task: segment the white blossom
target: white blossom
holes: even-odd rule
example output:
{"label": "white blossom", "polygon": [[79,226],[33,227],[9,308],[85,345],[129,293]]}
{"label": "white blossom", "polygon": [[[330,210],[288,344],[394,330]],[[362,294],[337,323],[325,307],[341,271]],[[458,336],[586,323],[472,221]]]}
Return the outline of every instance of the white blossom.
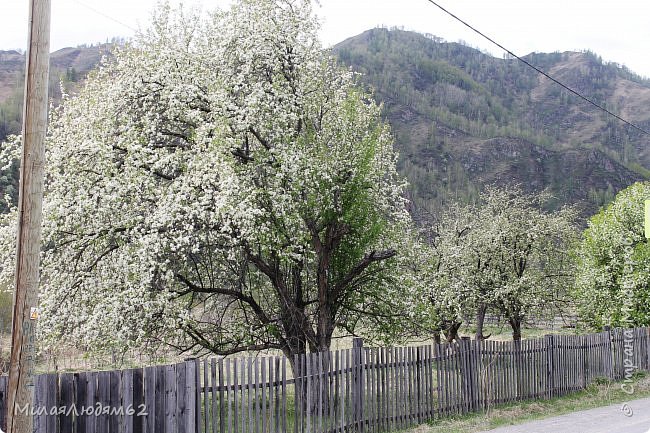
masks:
{"label": "white blossom", "polygon": [[[207,16],[163,4],[156,12],[152,26],[93,72],[78,96],[67,97],[59,108],[52,111],[47,146],[41,329],[47,342],[70,341],[98,350],[162,341],[180,348],[200,348],[217,352],[246,347],[286,347],[287,319],[305,318],[300,330],[303,343],[322,350],[331,337],[331,329],[322,330],[319,316],[326,308],[338,328],[373,330],[365,318],[368,314],[403,315],[406,303],[414,303],[415,279],[404,274],[399,248],[407,244],[410,219],[405,209],[404,183],[397,174],[390,130],[380,119],[381,108],[357,85],[357,76],[341,68],[319,45],[315,20],[308,1],[241,0],[228,11],[216,11]],[[13,230],[9,215],[2,227],[3,276],[9,277]],[[333,243],[323,274],[318,242]],[[387,318],[376,334],[394,335],[395,323]]]}

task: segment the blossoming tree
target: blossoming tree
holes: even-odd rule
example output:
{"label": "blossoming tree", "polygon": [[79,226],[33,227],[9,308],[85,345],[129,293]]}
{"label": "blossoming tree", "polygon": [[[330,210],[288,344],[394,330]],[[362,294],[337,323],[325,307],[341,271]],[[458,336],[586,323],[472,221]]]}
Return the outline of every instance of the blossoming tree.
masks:
{"label": "blossoming tree", "polygon": [[481,275],[468,273],[469,269],[468,257],[469,249],[468,237],[472,230],[474,216],[470,206],[463,206],[455,202],[440,214],[432,228],[430,259],[427,275],[427,286],[429,290],[429,298],[433,337],[436,342],[440,342],[440,333],[444,333],[446,341],[452,341],[458,338],[458,332],[461,326],[476,309],[476,281],[470,281],[473,275]]}
{"label": "blossoming tree", "polygon": [[650,324],[650,263],[650,244],[644,236],[644,201],[650,199],[650,182],[639,182],[618,193],[614,201],[590,219],[588,228],[584,232],[576,253],[578,261],[578,270],[575,283],[575,295],[580,316],[586,324],[599,329],[606,325],[621,326],[646,325]]}
{"label": "blossoming tree", "polygon": [[490,311],[504,318],[511,326],[514,340],[521,339],[521,328],[527,318],[554,311],[552,307],[566,301],[566,289],[573,274],[572,264],[568,251],[575,232],[574,222],[576,217],[575,208],[564,208],[550,213],[541,209],[548,198],[547,194],[525,194],[517,187],[498,188],[488,187],[480,195],[479,203],[465,206],[454,206],[442,216],[435,234],[430,279],[436,282],[430,285],[433,289],[431,301],[438,312],[441,330],[446,331],[447,339],[453,339],[462,322],[476,318],[476,339],[483,339],[483,323],[486,312]]}
{"label": "blossoming tree", "polygon": [[[327,350],[337,329],[345,333],[368,331],[371,336],[390,337],[407,311],[417,286],[407,270],[410,222],[403,197],[404,184],[395,170],[396,157],[388,127],[380,120],[380,109],[358,85],[354,74],[340,68],[317,41],[317,24],[307,0],[241,0],[228,10],[204,15],[163,6],[158,9],[151,27],[92,74],[79,96],[69,97],[53,112],[48,139],[41,327],[48,341],[72,340],[99,350],[158,341],[183,349],[226,354],[252,350],[280,349],[292,360],[294,354]],[[4,225],[2,243],[7,261],[11,259],[11,225]],[[6,277],[12,268],[8,261],[2,269]]]}

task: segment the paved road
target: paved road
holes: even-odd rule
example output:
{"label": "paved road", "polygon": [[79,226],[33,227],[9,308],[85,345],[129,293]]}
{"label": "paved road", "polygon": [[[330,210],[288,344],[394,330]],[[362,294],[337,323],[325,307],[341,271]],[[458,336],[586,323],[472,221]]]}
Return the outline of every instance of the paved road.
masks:
{"label": "paved road", "polygon": [[620,404],[577,412],[557,417],[530,422],[514,426],[504,427],[488,431],[491,433],[650,433],[650,398],[630,401],[626,406]]}

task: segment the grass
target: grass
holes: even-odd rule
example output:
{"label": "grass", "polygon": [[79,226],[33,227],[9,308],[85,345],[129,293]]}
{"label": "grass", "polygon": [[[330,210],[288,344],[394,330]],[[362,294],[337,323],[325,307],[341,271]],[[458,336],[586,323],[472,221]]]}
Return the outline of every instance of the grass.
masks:
{"label": "grass", "polygon": [[[547,324],[542,324],[539,326],[526,326],[522,327],[522,339],[532,339],[541,338],[549,334],[573,335],[593,332],[590,330],[578,330],[575,328],[563,326],[556,324],[554,326]],[[484,326],[483,334],[490,336],[489,340],[496,341],[512,341],[512,331],[510,327],[507,323],[497,324],[489,323]],[[352,348],[352,337],[335,335],[331,346],[331,350],[335,350],[348,349]],[[414,338],[401,341],[396,344],[396,346],[414,346],[432,344],[433,340],[432,336],[424,338]],[[459,336],[474,338],[476,331],[475,325],[470,323],[465,323],[459,330]],[[366,341],[364,344],[370,347],[374,347],[375,345]]]}
{"label": "grass", "polygon": [[[55,351],[39,353],[36,368],[36,373],[67,372],[132,368],[150,365],[181,362],[185,356],[178,355],[168,351],[160,351],[155,354],[139,354],[132,350],[113,358],[107,354],[103,355],[96,354],[90,355],[76,348],[67,346],[59,346]],[[522,328],[522,338],[527,339],[538,338],[548,334],[576,334],[576,329],[557,327],[534,327],[530,326]],[[500,341],[512,341],[511,328],[506,324],[486,324],[484,334],[491,335],[490,339]],[[9,357],[10,345],[10,333],[4,333],[0,329],[0,370],[2,372],[3,360],[7,361]],[[348,336],[333,339],[331,350],[348,349],[352,347],[352,338]],[[397,345],[401,346],[432,344],[432,337],[402,341]],[[466,323],[459,331],[459,335],[474,337],[476,327]],[[3,324],[3,300],[0,296],[0,328]],[[268,355],[282,355],[280,351],[269,350],[261,353]],[[238,357],[257,356],[257,353],[243,352]],[[374,346],[371,342],[365,345]],[[3,293],[0,287],[0,294]],[[9,313],[9,322],[11,317]]]}
{"label": "grass", "polygon": [[622,382],[616,382],[605,380],[600,380],[591,385],[587,389],[561,397],[545,400],[530,401],[492,407],[488,412],[441,419],[408,430],[408,433],[473,433],[509,425],[519,424],[533,420],[557,416],[577,411],[610,405],[650,396],[650,375],[639,374],[633,379],[634,389],[634,394],[630,395],[622,391],[621,386]]}
{"label": "grass", "polygon": [[[569,335],[578,333],[575,328],[556,326],[542,326],[536,327],[532,326],[522,327],[522,339],[532,339],[541,338],[549,334],[558,334]],[[505,324],[498,325],[496,324],[489,324],[484,327],[483,334],[486,335],[490,335],[490,340],[505,341],[512,341],[512,331],[509,325]],[[459,331],[459,336],[469,336],[473,339],[476,332],[476,327],[472,324],[464,324]]]}

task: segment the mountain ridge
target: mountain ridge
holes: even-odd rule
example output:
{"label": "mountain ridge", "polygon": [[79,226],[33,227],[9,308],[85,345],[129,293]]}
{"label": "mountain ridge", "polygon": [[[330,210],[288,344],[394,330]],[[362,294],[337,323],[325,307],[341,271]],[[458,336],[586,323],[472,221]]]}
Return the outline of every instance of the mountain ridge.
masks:
{"label": "mountain ridge", "polygon": [[[650,166],[650,154],[639,132],[626,127],[593,106],[582,103],[578,98],[517,60],[495,58],[482,51],[438,38],[400,30],[373,29],[339,43],[332,49],[343,64],[362,74],[361,80],[384,105],[385,114],[397,138],[396,144],[401,153],[400,168],[411,182],[414,205],[432,214],[452,198],[470,201],[476,198],[478,190],[487,183],[518,183],[530,190],[549,188],[558,198],[557,204],[580,203],[586,216],[611,199],[614,193],[635,181],[647,178]],[[526,60],[545,70],[550,70],[570,86],[611,110],[628,113],[630,118],[647,128],[650,121],[650,95],[650,81],[618,65],[605,63],[594,53],[565,52],[561,53],[530,53]],[[521,152],[503,154],[499,145]]]}
{"label": "mountain ridge", "polygon": [[[553,206],[569,203],[581,205],[585,217],[613,198],[615,192],[634,182],[650,177],[650,147],[645,144],[645,137],[595,108],[586,104],[515,59],[494,57],[480,50],[433,36],[404,31],[376,28],[346,39],[331,49],[341,63],[362,74],[360,80],[384,106],[384,115],[392,128],[400,155],[399,168],[409,181],[414,213],[427,220],[450,200],[472,201],[484,185],[517,183],[529,190],[550,189],[557,198]],[[603,62],[596,54],[588,52],[532,53],[525,56],[527,60],[599,103],[646,128],[650,128],[650,81],[617,64]],[[50,92],[56,103],[60,95],[59,79],[72,93],[113,45],[66,47],[51,54]],[[24,53],[0,50],[0,140],[10,133],[18,133],[24,71]]]}

